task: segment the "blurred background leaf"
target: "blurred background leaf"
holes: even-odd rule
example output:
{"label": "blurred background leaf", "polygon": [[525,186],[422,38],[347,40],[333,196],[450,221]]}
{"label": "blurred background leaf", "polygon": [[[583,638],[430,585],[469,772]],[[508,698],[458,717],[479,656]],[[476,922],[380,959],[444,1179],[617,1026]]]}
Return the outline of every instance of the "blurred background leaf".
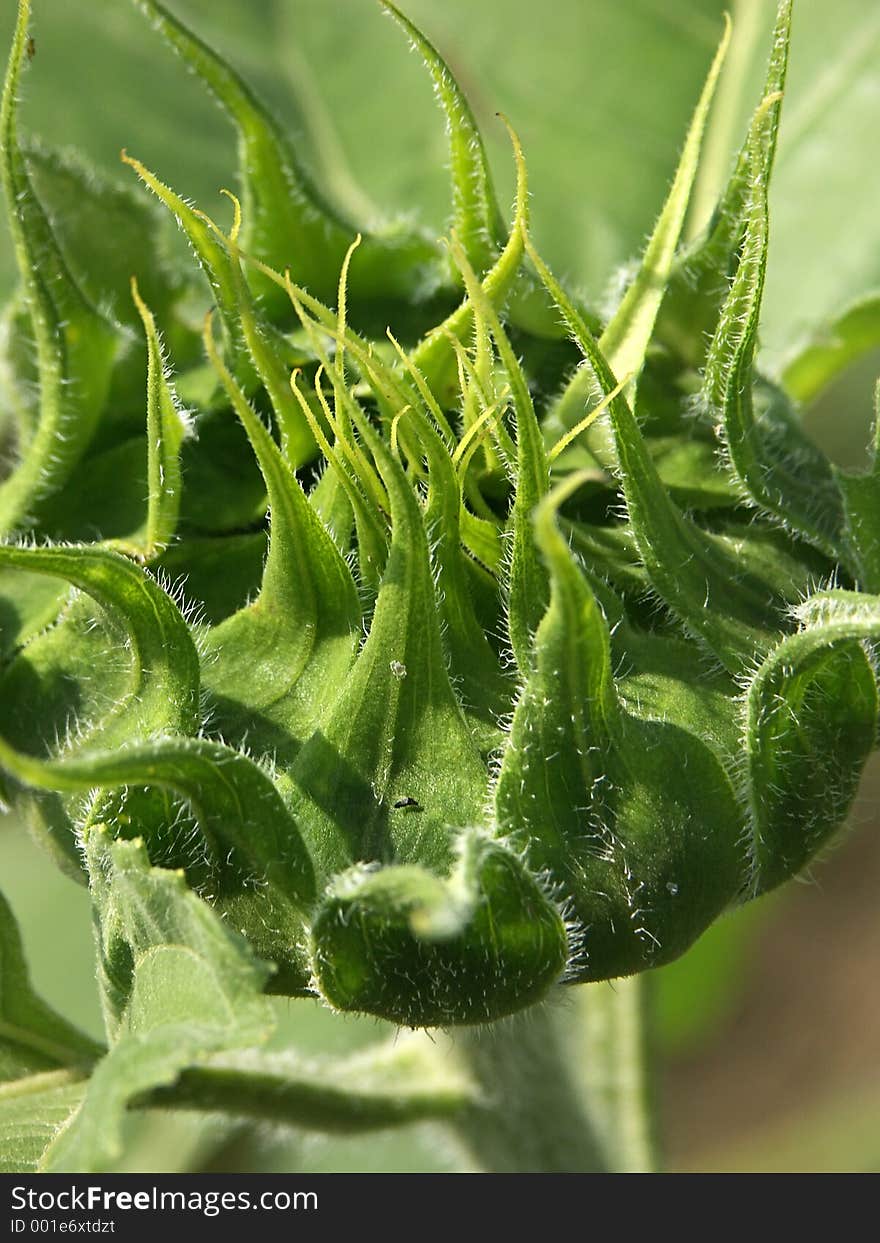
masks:
{"label": "blurred background leaf", "polygon": [[[537,237],[548,258],[600,299],[616,267],[636,254],[656,217],[729,0],[554,0],[552,11],[527,1],[409,0],[406,10],[442,48],[473,100],[505,198],[513,189],[508,143],[495,113],[504,110],[521,133],[530,159]],[[330,175],[344,195],[351,186],[337,159],[343,155],[355,178],[354,207],[378,204],[383,214],[414,214],[439,231],[445,225],[447,204],[444,137],[427,76],[394,27],[369,0],[174,0],[173,7],[244,70],[318,162],[307,133],[335,132],[339,148],[329,154]],[[789,85],[773,194],[773,237],[764,326],[766,357],[777,370],[787,352],[856,297],[880,282],[880,164],[875,157],[875,123],[880,114],[880,9],[864,0],[797,0]],[[232,179],[233,139],[220,114],[130,3],[120,0],[41,0],[35,7],[37,56],[27,81],[25,124],[57,146],[72,145],[119,175],[118,151],[125,145],[210,211],[221,209],[218,188]],[[759,94],[774,6],[769,0],[734,0],[735,41],[712,167],[721,176]],[[0,255],[0,286],[11,281],[7,246]],[[0,36],[9,37],[13,16],[11,3],[0,17]]]}

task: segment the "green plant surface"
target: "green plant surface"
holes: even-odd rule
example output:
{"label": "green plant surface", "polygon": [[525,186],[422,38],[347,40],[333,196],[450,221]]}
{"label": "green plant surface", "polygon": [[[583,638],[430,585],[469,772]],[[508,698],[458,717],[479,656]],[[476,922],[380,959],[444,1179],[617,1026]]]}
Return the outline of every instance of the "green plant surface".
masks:
{"label": "green plant surface", "polygon": [[[107,191],[83,164],[20,138],[21,85],[42,71],[27,0],[20,0],[0,112],[1,171],[19,280],[2,338],[7,465],[0,486],[0,767],[5,797],[58,864],[90,888],[106,1048],[80,1036],[30,992],[12,911],[4,914],[5,1159],[12,1168],[108,1170],[125,1163],[127,1112],[165,1107],[333,1133],[447,1121],[477,1169],[644,1170],[653,1164],[644,975],[681,957],[722,914],[798,876],[837,834],[878,734],[874,644],[880,634],[880,527],[876,450],[861,470],[836,466],[804,430],[797,408],[871,345],[863,314],[837,324],[841,346],[788,365],[791,393],[763,369],[758,340],[768,269],[773,174],[787,84],[792,2],[780,0],[767,65],[728,175],[716,178],[751,63],[727,20],[688,22],[696,38],[714,29],[681,152],[650,236],[615,297],[598,306],[553,273],[532,218],[541,183],[511,122],[514,209],[503,212],[476,114],[437,47],[388,0],[354,11],[413,46],[445,120],[452,208],[445,239],[411,217],[360,219],[339,170],[321,171],[235,68],[159,0],[134,0],[143,40],[164,41],[225,114],[238,138],[238,184],[202,206],[171,180],[162,155],[122,148],[123,189]],[[275,995],[404,1028],[448,1029],[443,1057],[423,1034],[321,1060],[278,1044]],[[601,187],[607,205],[635,200],[614,160]],[[621,18],[598,6],[635,57],[646,51]],[[685,55],[682,30],[654,14],[664,39]],[[128,271],[123,249],[137,235],[137,271]],[[20,1060],[41,1039],[43,1066]],[[191,253],[167,239],[175,222]]]}

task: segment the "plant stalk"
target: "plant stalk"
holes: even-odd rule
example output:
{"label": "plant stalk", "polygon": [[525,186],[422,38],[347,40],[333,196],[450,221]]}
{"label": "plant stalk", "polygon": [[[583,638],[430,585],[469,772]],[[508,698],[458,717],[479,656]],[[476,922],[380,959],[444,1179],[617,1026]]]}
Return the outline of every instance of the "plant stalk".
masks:
{"label": "plant stalk", "polygon": [[456,1126],[483,1169],[498,1172],[648,1172],[655,1168],[644,982],[638,977],[613,983],[588,985],[566,989],[542,1006],[485,1029],[456,1032],[455,1044],[484,1096],[481,1104],[463,1112]]}

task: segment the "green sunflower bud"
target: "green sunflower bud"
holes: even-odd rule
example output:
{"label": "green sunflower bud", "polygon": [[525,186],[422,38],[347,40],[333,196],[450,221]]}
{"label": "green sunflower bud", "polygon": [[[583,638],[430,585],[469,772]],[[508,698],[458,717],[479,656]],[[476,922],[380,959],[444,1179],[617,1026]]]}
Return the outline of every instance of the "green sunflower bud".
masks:
{"label": "green sunflower bud", "polygon": [[[0,764],[9,796],[63,861],[93,886],[109,1010],[122,1022],[141,925],[120,933],[127,876],[178,907],[266,988],[415,1026],[487,1023],[536,1003],[554,984],[629,976],[675,959],[725,910],[796,875],[836,833],[877,735],[878,694],[871,644],[880,636],[878,465],[858,477],[836,469],[801,431],[793,397],[759,373],[756,346],[769,236],[768,195],[785,77],[791,3],[781,3],[766,84],[731,179],[704,234],[685,248],[680,237],[728,31],[708,72],[665,208],[617,311],[604,322],[557,281],[531,242],[526,161],[513,133],[517,204],[506,227],[473,113],[440,55],[394,6],[381,0],[423,57],[448,123],[454,222],[447,245],[406,230],[358,230],[307,175],[292,143],[239,76],[156,0],[136,3],[227,112],[239,135],[241,194],[228,232],[131,154],[122,158],[143,184],[112,199],[126,236],[143,238],[127,303],[118,252],[93,229],[77,263],[52,199],[76,182],[85,216],[103,208],[79,167],[19,143],[16,100],[27,59],[30,0],[21,0],[0,115],[3,179],[21,283],[5,339],[13,459],[0,485]],[[177,219],[199,262],[189,271],[168,271],[156,212]],[[241,956],[207,905],[275,971]]]}

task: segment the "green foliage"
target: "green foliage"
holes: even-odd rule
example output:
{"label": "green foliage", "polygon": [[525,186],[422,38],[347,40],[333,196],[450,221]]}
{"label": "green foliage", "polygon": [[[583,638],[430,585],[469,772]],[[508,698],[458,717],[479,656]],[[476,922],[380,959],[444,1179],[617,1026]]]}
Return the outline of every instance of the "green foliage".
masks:
{"label": "green foliage", "polygon": [[[794,401],[834,371],[835,358],[804,356],[790,394],[762,377],[755,360],[769,239],[768,195],[787,65],[791,0],[780,3],[767,78],[741,153],[704,234],[681,241],[729,29],[722,33],[662,214],[616,310],[603,320],[555,277],[531,240],[526,159],[513,131],[517,202],[505,228],[475,117],[440,54],[394,5],[381,1],[425,62],[447,122],[454,202],[447,246],[408,225],[357,230],[308,174],[292,144],[243,79],[156,0],[136,3],[227,112],[238,130],[241,191],[228,232],[131,154],[122,159],[183,230],[198,263],[176,270],[151,207],[129,190],[102,194],[80,166],[19,142],[16,104],[28,49],[30,0],[20,0],[0,120],[3,177],[22,287],[6,316],[8,470],[0,486],[0,761],[11,802],[91,891],[109,1051],[94,1048],[30,995],[15,931],[3,907],[0,1119],[11,1164],[107,1169],[121,1152],[121,1116],[130,1105],[265,1102],[263,1116],[305,1116],[318,1126],[383,1124],[479,1106],[463,1072],[390,1093],[377,1067],[351,1068],[345,1106],[332,1086],[304,1088],[302,1067],[252,1052],[272,1031],[266,992],[308,997],[412,1027],[487,1024],[534,1005],[554,986],[632,976],[679,957],[723,911],[798,874],[836,833],[876,737],[878,705],[872,650],[880,625],[876,464],[861,477],[836,470],[800,429]],[[844,355],[875,329],[869,303],[842,328]],[[73,184],[81,190],[79,218],[56,231],[57,203]],[[120,238],[145,238],[131,261],[130,305]],[[24,1126],[22,1094],[37,1111]]]}

